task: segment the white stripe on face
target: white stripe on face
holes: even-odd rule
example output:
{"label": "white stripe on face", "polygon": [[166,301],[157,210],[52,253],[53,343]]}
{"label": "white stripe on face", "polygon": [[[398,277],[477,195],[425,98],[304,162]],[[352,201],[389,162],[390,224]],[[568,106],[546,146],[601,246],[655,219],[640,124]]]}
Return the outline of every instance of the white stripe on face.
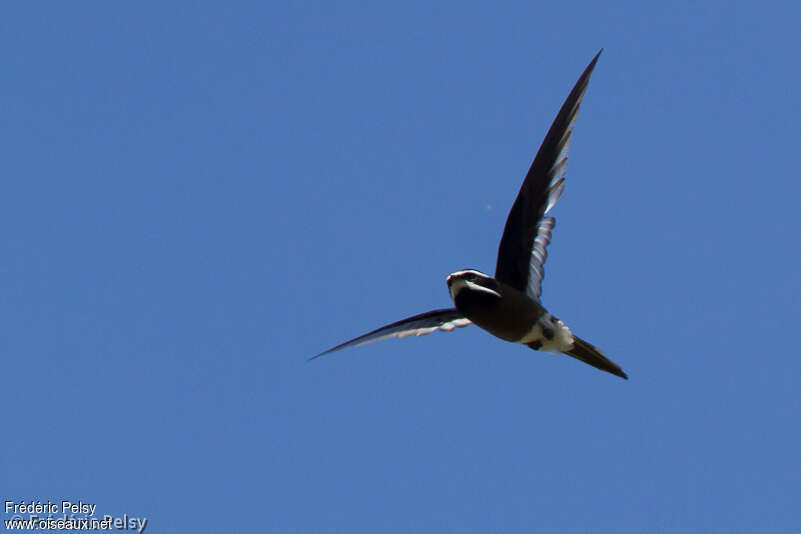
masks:
{"label": "white stripe on face", "polygon": [[465,278],[460,278],[452,279],[453,275],[448,279],[449,283],[449,291],[452,299],[455,299],[457,295],[462,289],[467,288],[470,290],[490,294],[498,298],[501,298],[501,294],[491,289],[478,284]]}

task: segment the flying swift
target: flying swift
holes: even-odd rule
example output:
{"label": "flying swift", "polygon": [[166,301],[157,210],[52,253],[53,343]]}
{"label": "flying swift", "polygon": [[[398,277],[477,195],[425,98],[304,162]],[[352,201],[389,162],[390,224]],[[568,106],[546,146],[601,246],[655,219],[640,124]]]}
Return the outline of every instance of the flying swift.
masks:
{"label": "flying swift", "polygon": [[567,154],[580,103],[586,91],[591,74],[602,51],[595,56],[578,79],[552,124],[530,167],[507,219],[499,247],[494,277],[473,269],[458,270],[445,279],[455,307],[430,311],[389,324],[327,350],[309,359],[339,350],[393,337],[421,336],[436,331],[448,331],[474,324],[501,339],[522,344],[535,350],[566,354],[595,367],[626,379],[627,375],[618,365],[606,358],[599,349],[572,333],[565,323],[547,311],[541,303],[542,283],[547,252],[556,218],[547,215],[564,190]]}

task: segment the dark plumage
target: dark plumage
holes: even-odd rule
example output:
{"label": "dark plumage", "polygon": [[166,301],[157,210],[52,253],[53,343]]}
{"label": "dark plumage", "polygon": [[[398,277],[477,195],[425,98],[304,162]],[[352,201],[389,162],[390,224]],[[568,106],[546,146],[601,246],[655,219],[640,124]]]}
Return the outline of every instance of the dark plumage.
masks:
{"label": "dark plumage", "polygon": [[438,330],[448,331],[473,323],[503,340],[520,343],[536,350],[565,353],[588,364],[623,378],[628,378],[620,367],[603,356],[600,350],[573,334],[563,322],[550,314],[540,302],[544,265],[555,222],[554,218],[546,215],[559,198],[564,187],[568,150],[576,117],[591,74],[600,55],[600,50],[581,75],[558,113],[530,167],[508,216],[499,246],[495,277],[470,269],[455,272],[448,276],[447,283],[455,308],[441,309],[417,315],[380,328],[332,348],[312,358],[345,348],[391,337],[419,336]]}

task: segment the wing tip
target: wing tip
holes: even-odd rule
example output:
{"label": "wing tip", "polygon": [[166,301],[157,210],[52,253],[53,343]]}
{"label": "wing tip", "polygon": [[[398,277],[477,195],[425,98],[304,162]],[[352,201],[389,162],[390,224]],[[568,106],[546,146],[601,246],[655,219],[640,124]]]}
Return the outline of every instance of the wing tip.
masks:
{"label": "wing tip", "polygon": [[[587,66],[581,76],[577,85],[582,86],[581,93],[583,97],[583,91],[584,91],[589,82],[589,78],[593,71],[595,67],[597,62],[601,55],[604,49],[602,47],[596,54]],[[581,101],[581,98],[577,99]]]}
{"label": "wing tip", "polygon": [[344,349],[353,346],[357,346],[361,343],[355,343],[362,338],[356,338],[333,347],[306,359],[306,362],[310,362],[322,356]]}
{"label": "wing tip", "polygon": [[604,50],[604,48],[600,48],[589,64],[586,70],[592,71],[595,65],[602,54]]}
{"label": "wing tip", "polygon": [[330,349],[310,357],[306,359],[307,364],[308,363],[335,350],[336,349]]}

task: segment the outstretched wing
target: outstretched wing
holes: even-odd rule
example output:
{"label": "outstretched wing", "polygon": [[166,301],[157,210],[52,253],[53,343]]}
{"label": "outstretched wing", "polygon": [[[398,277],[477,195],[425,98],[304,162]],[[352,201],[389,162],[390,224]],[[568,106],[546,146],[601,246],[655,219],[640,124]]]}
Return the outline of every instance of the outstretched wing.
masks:
{"label": "outstretched wing", "polygon": [[[563,190],[568,148],[579,105],[588,85],[590,76],[602,51],[600,50],[583,72],[567,98],[550,128],[526,176],[506,222],[498,253],[495,278],[521,291],[525,291],[533,298],[539,298],[541,292],[542,266],[545,260],[545,246],[549,243],[553,219],[548,225],[543,217],[557,201]],[[535,258],[539,253],[541,260]]]}
{"label": "outstretched wing", "polygon": [[470,325],[471,321],[454,308],[435,310],[410,317],[385,326],[334,347],[314,356],[308,360],[317,358],[328,353],[393,337],[401,338],[413,335],[420,336],[428,334],[437,330],[448,331]]}

